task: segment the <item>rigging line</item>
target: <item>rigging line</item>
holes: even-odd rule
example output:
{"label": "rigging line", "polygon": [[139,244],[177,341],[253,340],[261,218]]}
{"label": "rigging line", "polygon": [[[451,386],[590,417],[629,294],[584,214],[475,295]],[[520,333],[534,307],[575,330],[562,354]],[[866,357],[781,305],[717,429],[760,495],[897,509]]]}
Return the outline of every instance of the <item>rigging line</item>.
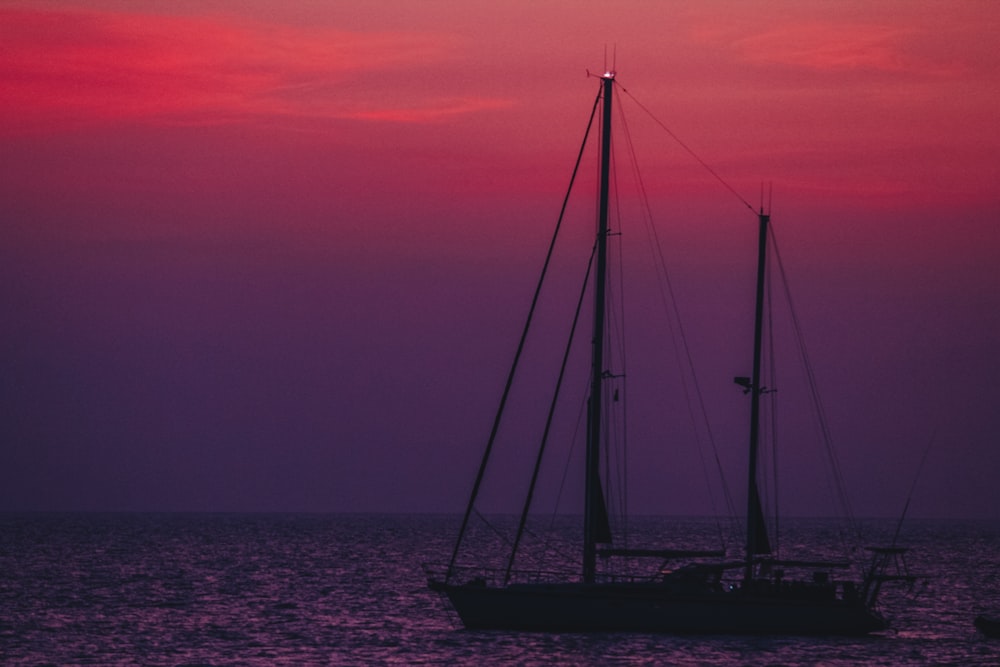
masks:
{"label": "rigging line", "polygon": [[[616,144],[612,141],[612,185],[614,193],[616,232],[608,235],[620,237],[616,247],[618,255],[618,276],[617,293],[613,284],[609,282],[608,297],[608,310],[614,313],[618,313],[618,317],[609,317],[606,321],[608,326],[605,340],[617,342],[618,361],[621,365],[621,372],[616,374],[623,380],[627,375],[626,360],[626,335],[623,245],[620,240],[623,229],[623,221],[617,164],[615,157]],[[615,440],[615,451],[618,455],[614,469],[616,475],[612,475],[611,458],[611,418],[607,425],[608,429],[605,439],[609,446],[604,449],[608,495],[613,500],[610,484],[614,478],[616,484],[614,490],[617,494],[617,508],[620,514],[621,524],[624,531],[623,539],[627,545],[628,526],[627,521],[627,415],[625,409],[627,402],[622,402],[621,423],[621,430],[615,433],[620,438]],[[605,412],[613,418],[611,407],[615,401],[610,394],[605,396]],[[619,120],[625,122],[619,105],[616,109]],[[608,366],[613,362],[614,358],[610,358]]]}
{"label": "rigging line", "polygon": [[509,545],[511,541],[483,515],[478,509],[474,509],[475,516],[482,521],[501,541]]}
{"label": "rigging line", "polygon": [[771,243],[779,269],[791,320],[805,371],[808,386],[823,443],[825,448],[835,487],[835,491],[844,513],[855,535],[856,546],[860,544],[861,532],[853,513],[846,490],[846,486],[833,445],[833,441],[820,397],[814,370],[808,355],[803,332],[797,315],[775,235],[772,230]]}
{"label": "rigging line", "polygon": [[529,311],[505,385],[487,444],[473,487],[445,576],[447,581],[451,576],[453,567],[456,561],[468,522],[476,501],[499,429],[504,409],[512,387],[514,378],[541,292],[553,254],[556,241],[560,231],[569,199],[579,169],[602,95],[603,89],[602,85],[594,102],[585,133],[555,227],[537,285],[534,293]]}
{"label": "rigging line", "polygon": [[545,548],[545,552],[534,556],[533,561],[539,566],[535,569],[543,569],[542,566],[550,563],[553,554],[557,556],[561,559],[560,567],[567,563],[572,562],[575,557],[575,553],[571,553],[565,549],[565,545],[554,544],[552,540],[544,538],[529,528],[525,527],[525,534],[533,538],[542,544]]}
{"label": "rigging line", "polygon": [[[694,368],[694,364],[683,325],[662,247],[656,228],[652,220],[652,212],[641,176],[636,165],[637,179],[641,185],[642,195],[646,210],[647,232],[651,234],[654,263],[661,275],[662,282],[657,283],[672,340],[676,341],[674,347],[678,369],[683,369],[685,364],[681,359],[681,347],[684,353],[688,370],[701,413],[704,426],[714,457],[724,497],[730,517],[737,517],[735,507],[727,484],[705,404]],[[688,407],[706,488],[711,489],[711,483],[703,451],[703,442],[698,428],[692,403],[687,374],[681,372],[679,376]],[[727,541],[718,516],[714,495],[708,493],[721,543],[725,545]],[[678,336],[674,335],[675,321],[681,344],[680,349],[676,344]],[[665,294],[664,283],[667,289]]]}
{"label": "rigging line", "polygon": [[504,580],[505,585],[509,582],[518,547],[522,538],[533,498],[544,454],[551,430],[552,424],[574,341],[582,309],[597,248],[595,243],[588,262],[565,349],[549,409],[531,478],[527,495],[520,518],[517,533],[510,554]]}
{"label": "rigging line", "polygon": [[657,117],[625,88],[620,84],[618,84],[619,88],[639,106],[657,124],[682,148],[691,156],[755,215],[758,215],[753,206],[726,181],[706,162],[699,156]]}
{"label": "rigging line", "polygon": [[[774,525],[773,538],[775,555],[780,558],[781,551],[780,540],[780,511],[778,448],[778,400],[776,392],[777,380],[777,373],[774,336],[773,281],[773,271],[770,263],[766,266],[767,314],[768,358],[769,375],[768,382],[771,389],[771,395],[768,401],[769,407],[769,431],[771,451],[772,480],[773,490],[773,517]],[[773,235],[773,225],[769,225],[768,229]]]}
{"label": "rigging line", "polygon": [[570,439],[570,450],[567,454],[566,461],[558,490],[556,496],[553,512],[549,526],[550,530],[555,527],[555,520],[568,477],[571,462],[576,443],[578,442],[581,428],[584,422],[584,418],[587,407],[587,388],[589,388],[589,377],[585,384],[585,388],[582,392],[582,397],[574,431]]}
{"label": "rigging line", "polygon": [[[847,546],[853,539],[855,551],[859,547],[861,538],[860,527],[854,521],[849,498],[833,445],[833,439],[829,429],[811,362],[794,306],[789,285],[778,248],[773,224],[769,229],[771,246],[777,262],[795,335],[811,395],[810,405],[817,437],[824,445],[832,473],[825,479],[832,497],[840,504],[841,520],[837,522],[836,527],[841,543]],[[855,533],[851,539],[845,534],[844,518],[846,518],[850,532]],[[764,192],[762,183],[761,189],[762,207]],[[768,210],[770,210],[770,190],[768,196]],[[773,362],[774,356],[773,352],[771,356]]]}
{"label": "rigging line", "polygon": [[[621,196],[615,199],[619,238],[617,245],[618,257],[619,303],[621,326],[619,346],[621,369],[621,389],[625,391],[628,376],[627,359],[627,329],[625,296],[624,247],[623,239],[625,218],[621,210]],[[628,401],[624,399],[621,403],[622,428],[621,433],[621,453],[622,459],[619,472],[619,481],[623,517],[628,517],[628,467]],[[622,105],[616,108],[619,123],[626,138],[626,145],[630,158],[630,165],[635,173],[634,150],[629,136],[627,120]],[[627,547],[629,535],[627,522],[623,521],[624,532],[623,537],[623,545]],[[619,192],[616,161],[616,178],[615,182],[616,194]]]}
{"label": "rigging line", "polygon": [[891,546],[895,547],[915,489],[916,485],[936,436],[937,431],[936,427],[932,432],[929,440],[925,448],[920,462],[913,480],[902,512],[896,527]]}
{"label": "rigging line", "polygon": [[815,379],[815,373],[805,345],[804,338],[791,295],[789,286],[777,244],[776,236],[772,233],[771,240],[781,275],[795,335],[798,343],[800,355],[803,361],[809,389],[812,397],[812,401],[820,432],[835,477],[836,489],[843,507],[850,517],[849,504],[847,498],[846,489],[832,445],[832,439],[818,391],[818,384]]}
{"label": "rigging line", "polygon": [[[624,244],[621,237],[617,243],[621,317],[622,338],[620,342],[621,367],[620,390],[625,395],[621,397],[622,435],[621,460],[619,475],[621,511],[624,519],[622,523],[623,531],[623,545],[627,547],[629,543],[628,504],[628,467],[629,455],[628,448],[629,444],[628,429],[629,422],[628,413],[627,387],[628,377],[628,361],[626,332],[628,324],[626,320],[624,256],[623,257]],[[619,230],[623,234],[623,222],[619,215]],[[619,388],[616,386],[616,397]]]}
{"label": "rigging line", "polygon": [[[647,191],[639,169],[637,156],[628,126],[624,121],[624,113],[621,113],[626,140],[645,215],[644,220],[651,238],[651,251],[653,255],[653,263],[660,275],[658,286],[671,337],[675,342],[679,337],[704,426],[714,458],[729,516],[737,522],[738,532],[742,532],[721,461],[696,372],[674,292],[661,242],[658,236]],[[686,373],[681,373],[679,377],[686,398],[706,487],[711,490],[711,483],[704,457],[702,437],[698,428]],[[725,534],[718,519],[714,495],[710,492],[709,497],[722,545],[726,544]],[[676,364],[680,370],[686,365],[681,359],[681,350],[675,345]],[[675,320],[678,336],[674,335]]]}

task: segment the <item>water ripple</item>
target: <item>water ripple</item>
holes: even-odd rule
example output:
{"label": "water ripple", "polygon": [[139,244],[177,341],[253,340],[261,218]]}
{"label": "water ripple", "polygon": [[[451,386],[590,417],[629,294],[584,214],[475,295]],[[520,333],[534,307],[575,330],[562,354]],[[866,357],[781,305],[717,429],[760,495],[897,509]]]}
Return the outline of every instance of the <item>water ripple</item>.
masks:
{"label": "water ripple", "polygon": [[[911,596],[889,591],[884,602],[894,617],[894,631],[883,637],[856,639],[769,638],[479,632],[459,630],[454,615],[424,585],[419,563],[448,557],[455,517],[201,515],[0,515],[0,656],[5,664],[283,665],[358,664],[689,665],[925,665],[1000,664],[1000,642],[985,640],[970,624],[975,614],[1000,605],[1000,525],[985,523],[911,522],[912,568],[933,576]],[[693,541],[712,531],[702,521],[651,520],[645,530],[685,532]],[[822,523],[803,522],[798,528],[816,538],[826,530]]]}

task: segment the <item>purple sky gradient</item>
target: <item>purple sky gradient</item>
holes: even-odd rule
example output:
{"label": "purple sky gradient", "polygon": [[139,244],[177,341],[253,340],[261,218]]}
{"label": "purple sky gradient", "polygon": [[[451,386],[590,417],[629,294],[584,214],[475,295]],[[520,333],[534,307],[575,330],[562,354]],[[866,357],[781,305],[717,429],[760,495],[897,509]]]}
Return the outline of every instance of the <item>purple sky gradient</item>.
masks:
{"label": "purple sky gradient", "polygon": [[[937,432],[909,510],[916,517],[1000,517],[1000,351],[1000,129],[1000,59],[994,45],[1000,14],[990,3],[903,2],[821,5],[793,2],[425,3],[117,2],[0,2],[0,119],[2,226],[0,249],[0,510],[413,511],[456,512],[463,508],[597,85],[583,71],[602,67],[604,43],[616,44],[619,81],[754,203],[762,180],[774,182],[773,218],[855,510],[861,516],[895,516],[902,508],[925,446]],[[640,153],[713,424],[737,498],[747,407],[730,378],[748,373],[754,219],[670,140],[656,136]],[[700,469],[683,435],[667,447],[640,400],[633,436],[633,505],[655,513],[707,514]],[[825,514],[809,465],[790,440],[781,502],[792,514]],[[487,500],[514,510],[524,484],[510,473],[492,486]],[[591,232],[592,212],[574,208],[577,241]]]}

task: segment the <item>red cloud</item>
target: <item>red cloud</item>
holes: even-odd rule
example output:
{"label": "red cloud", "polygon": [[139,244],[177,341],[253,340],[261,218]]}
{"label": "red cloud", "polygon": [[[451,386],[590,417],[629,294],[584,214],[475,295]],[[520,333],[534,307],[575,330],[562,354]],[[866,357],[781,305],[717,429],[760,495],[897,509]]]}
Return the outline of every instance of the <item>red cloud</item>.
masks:
{"label": "red cloud", "polygon": [[757,62],[788,65],[820,70],[864,70],[893,73],[913,72],[923,74],[953,73],[940,64],[918,56],[910,47],[912,39],[920,37],[919,31],[886,25],[805,23],[784,26],[738,41],[735,45],[747,59]]}
{"label": "red cloud", "polygon": [[894,74],[912,73],[922,75],[955,75],[960,66],[923,51],[935,46],[927,44],[928,29],[913,26],[901,27],[888,24],[837,21],[827,22],[791,20],[748,32],[744,25],[739,29],[716,25],[695,31],[696,41],[731,50],[748,62],[764,65],[778,65],[826,72],[857,71]]}
{"label": "red cloud", "polygon": [[824,24],[798,24],[774,28],[766,32],[738,41],[735,46],[749,59],[759,62],[782,64],[824,70],[865,69],[888,71],[899,71],[905,66],[899,50],[900,30],[884,26],[839,26]]}
{"label": "red cloud", "polygon": [[0,60],[0,117],[9,131],[129,119],[208,123],[260,116],[339,118],[423,122],[504,104],[495,100],[436,100],[414,86],[408,94],[406,86],[350,99],[336,88],[346,80],[364,80],[366,74],[426,66],[447,60],[454,45],[435,35],[294,29],[227,19],[114,13],[16,10],[0,10],[0,42],[4,56]]}
{"label": "red cloud", "polygon": [[477,99],[459,99],[461,100],[444,101],[440,104],[432,107],[387,109],[377,109],[361,110],[351,113],[343,114],[347,117],[366,120],[385,120],[403,122],[429,122],[443,120],[455,116],[485,110],[489,110],[511,106],[511,103],[501,100]]}

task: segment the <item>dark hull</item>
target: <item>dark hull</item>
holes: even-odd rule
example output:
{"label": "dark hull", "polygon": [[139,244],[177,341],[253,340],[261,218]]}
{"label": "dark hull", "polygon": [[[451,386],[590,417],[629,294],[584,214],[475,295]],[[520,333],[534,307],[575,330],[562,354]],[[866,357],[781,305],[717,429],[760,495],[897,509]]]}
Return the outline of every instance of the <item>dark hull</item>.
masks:
{"label": "dark hull", "polygon": [[791,596],[714,591],[681,593],[655,584],[549,584],[515,585],[499,588],[473,584],[457,585],[432,582],[431,587],[447,596],[467,629],[558,632],[633,632],[691,634],[812,635],[863,635],[886,629],[887,625],[882,616],[857,601],[834,599],[800,599]]}
{"label": "dark hull", "polygon": [[1000,638],[1000,617],[988,617],[984,615],[976,616],[974,623],[978,630],[986,636],[992,638]]}

